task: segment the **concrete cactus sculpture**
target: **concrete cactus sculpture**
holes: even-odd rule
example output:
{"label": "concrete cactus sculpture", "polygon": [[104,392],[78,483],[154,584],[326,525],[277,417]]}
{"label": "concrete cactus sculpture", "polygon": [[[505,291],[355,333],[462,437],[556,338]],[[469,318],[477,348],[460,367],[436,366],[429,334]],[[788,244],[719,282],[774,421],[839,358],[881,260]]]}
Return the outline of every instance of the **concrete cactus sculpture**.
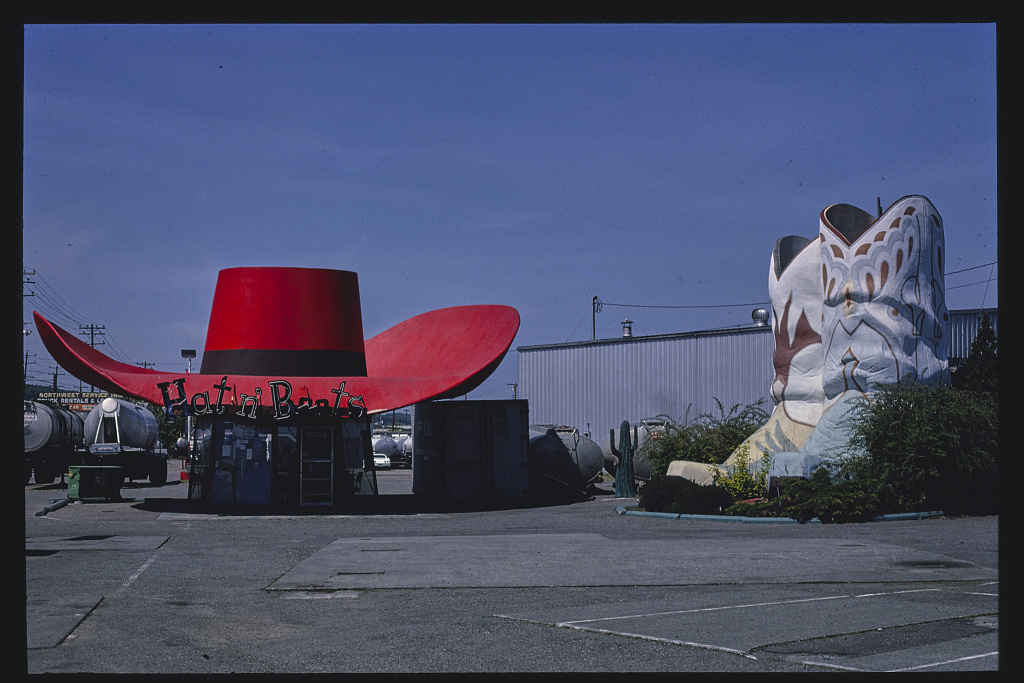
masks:
{"label": "concrete cactus sculpture", "polygon": [[637,427],[633,427],[632,441],[629,435],[629,422],[624,420],[620,426],[619,443],[618,449],[615,444],[615,429],[610,430],[611,451],[618,459],[615,475],[615,492],[616,498],[631,498],[636,496],[636,487],[634,474],[633,459],[638,444]]}

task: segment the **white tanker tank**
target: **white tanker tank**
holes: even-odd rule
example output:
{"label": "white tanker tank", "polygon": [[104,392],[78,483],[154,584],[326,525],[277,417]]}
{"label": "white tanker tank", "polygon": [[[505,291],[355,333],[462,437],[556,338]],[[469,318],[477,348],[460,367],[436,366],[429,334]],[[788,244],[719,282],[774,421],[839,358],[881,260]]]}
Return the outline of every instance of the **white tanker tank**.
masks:
{"label": "white tanker tank", "polygon": [[393,468],[399,465],[402,465],[408,468],[412,468],[412,462],[413,444],[411,435],[402,434],[395,437],[396,445],[396,453],[391,459]]}
{"label": "white tanker tank", "polygon": [[163,485],[166,481],[166,457],[154,452],[159,433],[159,426],[155,415],[143,406],[122,399],[107,397],[85,417],[85,442],[89,455],[89,464],[123,466],[129,480],[148,478],[153,485]]}
{"label": "white tanker tank", "polygon": [[24,475],[26,485],[34,472],[36,484],[49,484],[80,456],[78,449],[84,445],[84,422],[80,414],[50,403],[37,401],[24,401],[24,445],[26,457],[26,469]]}
{"label": "white tanker tank", "polygon": [[372,444],[373,444],[373,452],[376,453],[386,455],[390,458],[398,453],[398,447],[395,440],[385,435],[374,437]]}

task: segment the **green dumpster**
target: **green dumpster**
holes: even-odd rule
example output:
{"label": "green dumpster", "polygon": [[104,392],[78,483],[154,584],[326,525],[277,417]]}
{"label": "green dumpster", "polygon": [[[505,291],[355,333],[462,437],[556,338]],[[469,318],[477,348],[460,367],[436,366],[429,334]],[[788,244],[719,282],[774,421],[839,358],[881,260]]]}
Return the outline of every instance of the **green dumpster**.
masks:
{"label": "green dumpster", "polygon": [[124,481],[124,469],[119,466],[71,466],[69,470],[68,499],[87,501],[93,500],[116,501],[121,499],[120,488]]}

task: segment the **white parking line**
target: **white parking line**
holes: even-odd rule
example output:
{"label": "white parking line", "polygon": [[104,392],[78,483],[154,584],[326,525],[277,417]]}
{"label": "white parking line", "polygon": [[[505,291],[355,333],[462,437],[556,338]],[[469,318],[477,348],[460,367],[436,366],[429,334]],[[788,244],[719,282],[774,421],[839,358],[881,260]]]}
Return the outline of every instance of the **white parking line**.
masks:
{"label": "white parking line", "polygon": [[741,650],[706,644],[658,637],[635,633],[623,632],[579,626],[574,625],[579,622],[570,622],[552,623],[493,613],[493,617],[547,626],[552,626],[585,632],[620,636],[648,641],[687,646],[739,655],[749,659],[758,660],[755,656]]}
{"label": "white parking line", "polygon": [[356,599],[360,597],[360,593],[353,591],[333,591],[329,592],[300,592],[283,595],[282,599],[290,600],[301,599],[305,600],[326,599]]}
{"label": "white parking line", "polygon": [[578,620],[563,622],[557,625],[564,625],[637,618],[641,618],[679,614],[708,612],[770,606],[811,602],[850,598],[871,597],[941,590],[939,589],[918,589],[914,590],[898,591],[888,593],[875,593],[855,595],[840,595],[780,601],[766,602],[691,609],[652,613],[635,614],[591,619]]}
{"label": "white parking line", "polygon": [[578,626],[567,622],[555,624],[556,626],[585,632],[615,635],[649,641],[694,647],[695,648],[705,649],[739,655],[752,660],[757,660],[757,657],[741,650],[712,645],[680,640],[664,638],[639,634]]}
{"label": "white parking line", "polygon": [[[614,616],[552,623],[505,615],[495,614],[491,616],[500,618],[536,624],[560,627],[586,632],[606,634],[704,649],[734,654],[756,660],[755,656],[745,651],[726,647],[634,633],[595,628],[581,625],[597,622],[719,611],[826,601],[845,598],[849,599],[892,596],[912,593],[939,592],[943,590],[938,588],[925,588],[873,593],[828,596],[820,597],[690,609]],[[895,672],[929,668],[946,664],[998,655],[998,651],[980,655],[976,655],[900,669],[891,670]],[[801,661],[800,664],[849,671],[867,671],[858,668],[813,661]],[[996,595],[994,594],[976,593],[980,595]]]}
{"label": "white parking line", "polygon": [[998,656],[998,651],[983,654],[967,656],[954,659],[937,662],[898,669],[890,670],[887,672],[902,672],[934,667],[964,661],[988,657],[994,656]]}
{"label": "white parking line", "polygon": [[120,592],[129,587],[156,559],[156,555],[154,554],[134,573],[124,582],[118,592]]}
{"label": "white parking line", "polygon": [[821,662],[809,661],[799,661],[800,664],[811,666],[816,666],[847,671],[864,672],[868,670],[858,668],[838,665]]}

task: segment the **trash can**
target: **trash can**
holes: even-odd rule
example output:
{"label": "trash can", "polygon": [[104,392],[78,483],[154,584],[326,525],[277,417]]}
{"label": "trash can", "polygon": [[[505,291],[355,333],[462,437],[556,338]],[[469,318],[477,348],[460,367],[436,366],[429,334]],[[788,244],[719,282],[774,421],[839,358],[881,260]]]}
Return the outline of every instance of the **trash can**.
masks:
{"label": "trash can", "polygon": [[120,489],[124,481],[124,469],[119,466],[71,466],[69,470],[68,491],[68,499],[87,501],[93,500],[116,501],[121,500]]}

